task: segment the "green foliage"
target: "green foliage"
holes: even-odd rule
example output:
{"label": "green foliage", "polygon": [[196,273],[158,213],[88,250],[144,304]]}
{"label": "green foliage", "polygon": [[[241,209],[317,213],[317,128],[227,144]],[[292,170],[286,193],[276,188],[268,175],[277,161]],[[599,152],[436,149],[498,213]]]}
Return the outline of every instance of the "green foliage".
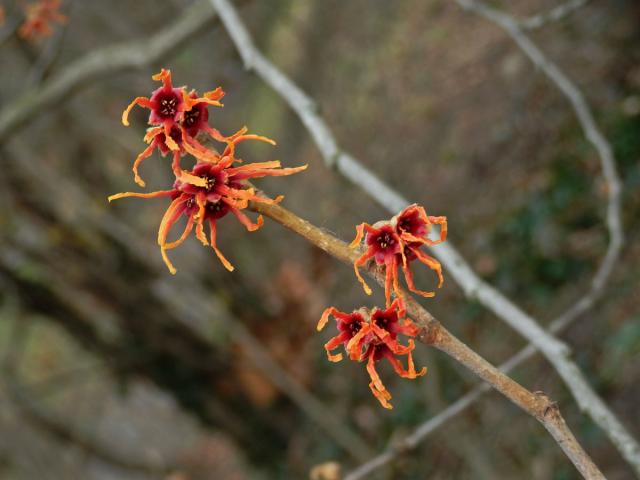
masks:
{"label": "green foliage", "polygon": [[592,228],[598,225],[600,212],[589,193],[592,189],[593,179],[584,169],[580,169],[575,158],[560,155],[550,166],[549,181],[544,190],[535,193],[527,204],[513,212],[494,233],[492,242],[499,251],[498,264],[494,279],[503,289],[513,292],[521,291],[525,288],[535,296],[539,301],[544,302],[558,287],[588,271],[591,262],[569,250],[566,240],[571,233]]}
{"label": "green foliage", "polygon": [[636,189],[640,187],[640,115],[630,116],[621,116],[614,118],[611,122],[611,140],[617,162],[620,168],[626,190],[631,194]]}

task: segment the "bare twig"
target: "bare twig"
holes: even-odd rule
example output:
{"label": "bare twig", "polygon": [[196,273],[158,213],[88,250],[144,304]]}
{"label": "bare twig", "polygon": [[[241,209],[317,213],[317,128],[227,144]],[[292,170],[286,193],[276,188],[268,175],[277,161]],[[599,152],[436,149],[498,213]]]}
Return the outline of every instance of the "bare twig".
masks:
{"label": "bare twig", "polygon": [[[463,365],[492,386],[519,407],[542,423],[584,478],[603,479],[603,475],[577,441],[564,421],[556,404],[543,394],[532,393],[507,376],[481,357],[453,335],[434,317],[404,291],[405,301],[408,313],[417,323],[421,329],[419,340],[442,351]],[[351,248],[344,242],[325,231],[313,225],[280,206],[254,202],[251,206],[253,210],[270,218],[293,231],[336,258],[349,265],[353,264],[362,253],[359,249]],[[381,286],[385,284],[384,271],[373,264],[366,268]]]}
{"label": "bare twig", "polygon": [[591,0],[568,0],[563,3],[546,12],[534,15],[518,22],[520,27],[526,30],[534,30],[550,23],[557,22],[562,20],[575,11],[586,5]]}
{"label": "bare twig", "polygon": [[[425,439],[445,424],[473,405],[481,396],[492,390],[488,384],[482,383],[477,386],[436,415],[418,426],[410,435],[399,441],[380,454],[361,465],[346,475],[344,480],[359,480],[365,478],[372,472],[393,461],[399,456],[414,449]],[[509,373],[539,352],[533,345],[529,344],[498,367],[503,373]],[[553,321],[548,328],[549,332],[554,333],[560,332],[576,319],[577,315],[572,316],[564,314]]]}
{"label": "bare twig", "polygon": [[[640,473],[640,448],[635,440],[591,387],[577,365],[571,360],[569,347],[548,333],[531,317],[489,284],[480,279],[449,241],[432,251],[447,268],[469,298],[476,299],[523,336],[542,352],[558,372],[571,391],[578,404],[607,434],[626,460]],[[388,186],[353,157],[340,149],[328,126],[318,114],[313,101],[283,73],[263,56],[253,43],[249,34],[234,8],[227,0],[210,0],[220,17],[238,50],[246,68],[253,70],[290,105],[310,132],[328,166],[334,169],[362,189],[391,213],[395,214],[411,202]],[[554,78],[571,100],[582,122],[591,118],[586,134],[601,154],[603,169],[607,181],[614,180],[609,186],[609,201],[607,213],[607,223],[611,236],[609,249],[593,281],[591,290],[573,306],[564,316],[575,318],[592,305],[599,296],[617,258],[622,244],[622,231],[619,219],[619,201],[620,187],[614,163],[606,142],[595,126],[588,108],[581,95],[566,77],[554,67]],[[536,58],[540,59],[541,55],[535,46],[528,41],[528,52],[537,52]]]}
{"label": "bare twig", "polygon": [[101,49],[92,51],[69,65],[62,71],[41,86],[35,87],[2,109],[0,113],[0,143],[4,142],[12,131],[31,119],[39,116],[37,112],[63,99],[79,86],[122,70],[140,68],[151,65],[169,52],[183,44],[211,23],[215,17],[215,13],[202,2],[191,7],[173,24],[161,31],[145,39],[133,42],[121,43]]}

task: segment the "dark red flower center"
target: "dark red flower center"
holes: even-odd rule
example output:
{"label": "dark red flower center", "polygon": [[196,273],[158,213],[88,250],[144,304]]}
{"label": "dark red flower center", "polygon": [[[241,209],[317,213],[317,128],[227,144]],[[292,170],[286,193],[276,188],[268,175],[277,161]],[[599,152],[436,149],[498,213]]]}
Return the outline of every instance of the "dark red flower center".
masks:
{"label": "dark red flower center", "polygon": [[389,324],[389,319],[385,316],[378,316],[375,320],[376,325],[383,329],[387,329],[387,328]]}
{"label": "dark red flower center", "polygon": [[400,220],[398,224],[399,229],[403,231],[410,232],[412,231],[413,223],[411,219],[407,217],[405,217]]}
{"label": "dark red flower center", "polygon": [[356,321],[349,323],[348,329],[349,332],[352,338],[354,336],[361,330],[362,326],[361,323],[357,321]]}
{"label": "dark red flower center", "polygon": [[396,241],[390,233],[386,232],[383,233],[377,237],[376,241],[378,245],[381,249],[393,248],[394,244],[395,246]]}
{"label": "dark red flower center", "polygon": [[219,202],[209,202],[206,207],[209,212],[216,214],[220,213],[224,210],[225,206],[222,201],[217,201]]}
{"label": "dark red flower center", "polygon": [[220,200],[215,202],[208,202],[206,206],[206,214],[207,218],[216,220],[221,218],[225,216],[229,212],[229,208],[227,204]]}
{"label": "dark red flower center", "polygon": [[178,99],[175,95],[171,94],[172,95],[163,96],[158,99],[158,112],[162,117],[171,118],[175,116],[177,112],[178,104]]}
{"label": "dark red flower center", "polygon": [[196,106],[190,110],[184,113],[183,121],[183,125],[188,128],[195,126],[198,122],[200,118],[200,111]]}

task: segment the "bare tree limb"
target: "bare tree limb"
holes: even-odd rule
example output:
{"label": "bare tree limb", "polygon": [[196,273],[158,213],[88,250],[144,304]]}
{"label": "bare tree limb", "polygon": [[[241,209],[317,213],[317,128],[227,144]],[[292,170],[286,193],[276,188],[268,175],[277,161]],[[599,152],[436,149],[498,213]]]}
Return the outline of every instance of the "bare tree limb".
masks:
{"label": "bare tree limb", "polygon": [[[592,388],[577,365],[571,360],[568,346],[547,332],[531,317],[489,284],[480,279],[449,241],[432,251],[448,269],[469,298],[474,298],[488,308],[541,351],[561,376],[579,405],[606,433],[624,457],[640,476],[640,446]],[[298,115],[311,134],[328,166],[334,169],[367,193],[389,212],[395,214],[410,203],[397,192],[388,186],[350,155],[340,150],[330,129],[318,114],[313,101],[283,73],[261,54],[254,44],[246,28],[232,5],[226,0],[210,0],[220,17],[238,50],[246,68],[254,71],[285,100]],[[574,305],[566,315],[577,316],[593,304],[608,277],[622,247],[622,233],[619,214],[620,185],[608,144],[596,127],[586,103],[575,87],[555,66],[552,77],[570,99],[582,123],[587,121],[586,135],[598,149],[602,160],[603,172],[607,181],[614,181],[608,186],[610,195],[607,213],[607,222],[611,236],[609,249],[595,277],[590,292]],[[536,47],[527,39],[526,51],[548,68],[549,64]],[[508,23],[509,28],[520,30],[516,23]]]}
{"label": "bare tree limb", "polygon": [[[542,423],[584,478],[591,479],[604,479],[603,475],[577,441],[563,419],[556,404],[545,395],[532,393],[494,367],[452,334],[435,318],[404,291],[405,302],[408,313],[421,329],[419,340],[424,344],[435,347],[459,362],[501,393],[516,405]],[[359,248],[351,248],[344,242],[325,231],[304,220],[280,206],[262,203],[252,203],[249,208],[272,219],[303,237],[332,256],[351,266],[363,253]],[[374,265],[369,265],[366,270],[382,287],[385,283],[384,270]]]}

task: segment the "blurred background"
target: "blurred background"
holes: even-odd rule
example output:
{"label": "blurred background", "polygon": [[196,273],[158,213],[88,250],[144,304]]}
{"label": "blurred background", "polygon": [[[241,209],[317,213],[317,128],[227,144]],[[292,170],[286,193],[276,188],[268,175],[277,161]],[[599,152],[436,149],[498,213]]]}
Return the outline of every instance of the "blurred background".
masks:
{"label": "blurred background", "polygon": [[[401,380],[385,364],[380,370],[396,408],[384,411],[370,393],[365,369],[354,362],[328,363],[322,346],[333,333],[314,331],[320,313],[329,304],[345,310],[384,302],[380,291],[367,298],[349,269],[271,221],[252,234],[230,217],[219,222],[219,246],[237,269],[231,274],[192,237],[171,255],[179,274],[170,276],[154,242],[166,200],[127,199],[108,205],[107,195],[136,189],[130,168],[143,143],[147,112],[135,109],[128,129],[120,123],[122,109],[137,95],[148,95],[157,85],[149,78],[162,67],[171,68],[175,83],[205,91],[220,85],[227,91],[224,109],[211,109],[212,123],[226,135],[243,126],[279,141],[277,147],[243,144],[239,155],[247,161],[281,160],[286,167],[309,163],[309,170],[295,176],[258,181],[269,195],[285,194],[284,206],[346,240],[353,238],[355,224],[388,217],[369,197],[326,168],[312,140],[295,115],[260,79],[245,71],[224,29],[213,19],[150,66],[114,70],[74,88],[64,100],[42,108],[4,136],[0,144],[0,479],[172,480],[306,478],[314,466],[337,461],[346,472],[426,421],[473,387],[478,381],[443,354],[418,346],[415,364],[429,366],[428,375],[415,381]],[[237,4],[261,51],[312,96],[343,147],[407,197],[426,206],[428,214],[448,216],[450,238],[481,276],[545,323],[563,311],[585,291],[608,243],[603,216],[606,196],[596,152],[585,140],[569,104],[499,28],[445,0],[246,0]],[[614,150],[624,184],[623,219],[628,242],[602,301],[563,334],[592,384],[636,438],[640,435],[640,314],[638,296],[640,258],[640,4],[632,0],[593,0],[570,16],[531,33],[544,51],[582,88]],[[493,392],[429,437],[420,447],[371,478],[390,479],[571,479],[578,474],[539,424]],[[6,16],[0,28],[0,112],[26,94],[28,98],[77,59],[116,44],[148,38],[170,27],[193,7],[183,0],[63,0],[61,10],[69,20],[41,41],[26,41],[15,32],[23,18],[20,1],[2,0]],[[478,303],[468,301],[445,270],[445,285],[435,298],[423,302],[449,329],[494,364],[506,360],[526,343]],[[511,374],[532,391],[542,390],[558,401],[573,431],[609,479],[631,479],[633,473],[601,431],[583,415],[549,364],[538,356]],[[156,154],[140,168],[149,190],[164,189],[172,179],[167,160]],[[554,7],[556,0],[517,0],[503,5],[520,18]],[[418,287],[434,288],[434,275],[426,269],[415,272]],[[320,478],[338,479],[328,467]]]}

